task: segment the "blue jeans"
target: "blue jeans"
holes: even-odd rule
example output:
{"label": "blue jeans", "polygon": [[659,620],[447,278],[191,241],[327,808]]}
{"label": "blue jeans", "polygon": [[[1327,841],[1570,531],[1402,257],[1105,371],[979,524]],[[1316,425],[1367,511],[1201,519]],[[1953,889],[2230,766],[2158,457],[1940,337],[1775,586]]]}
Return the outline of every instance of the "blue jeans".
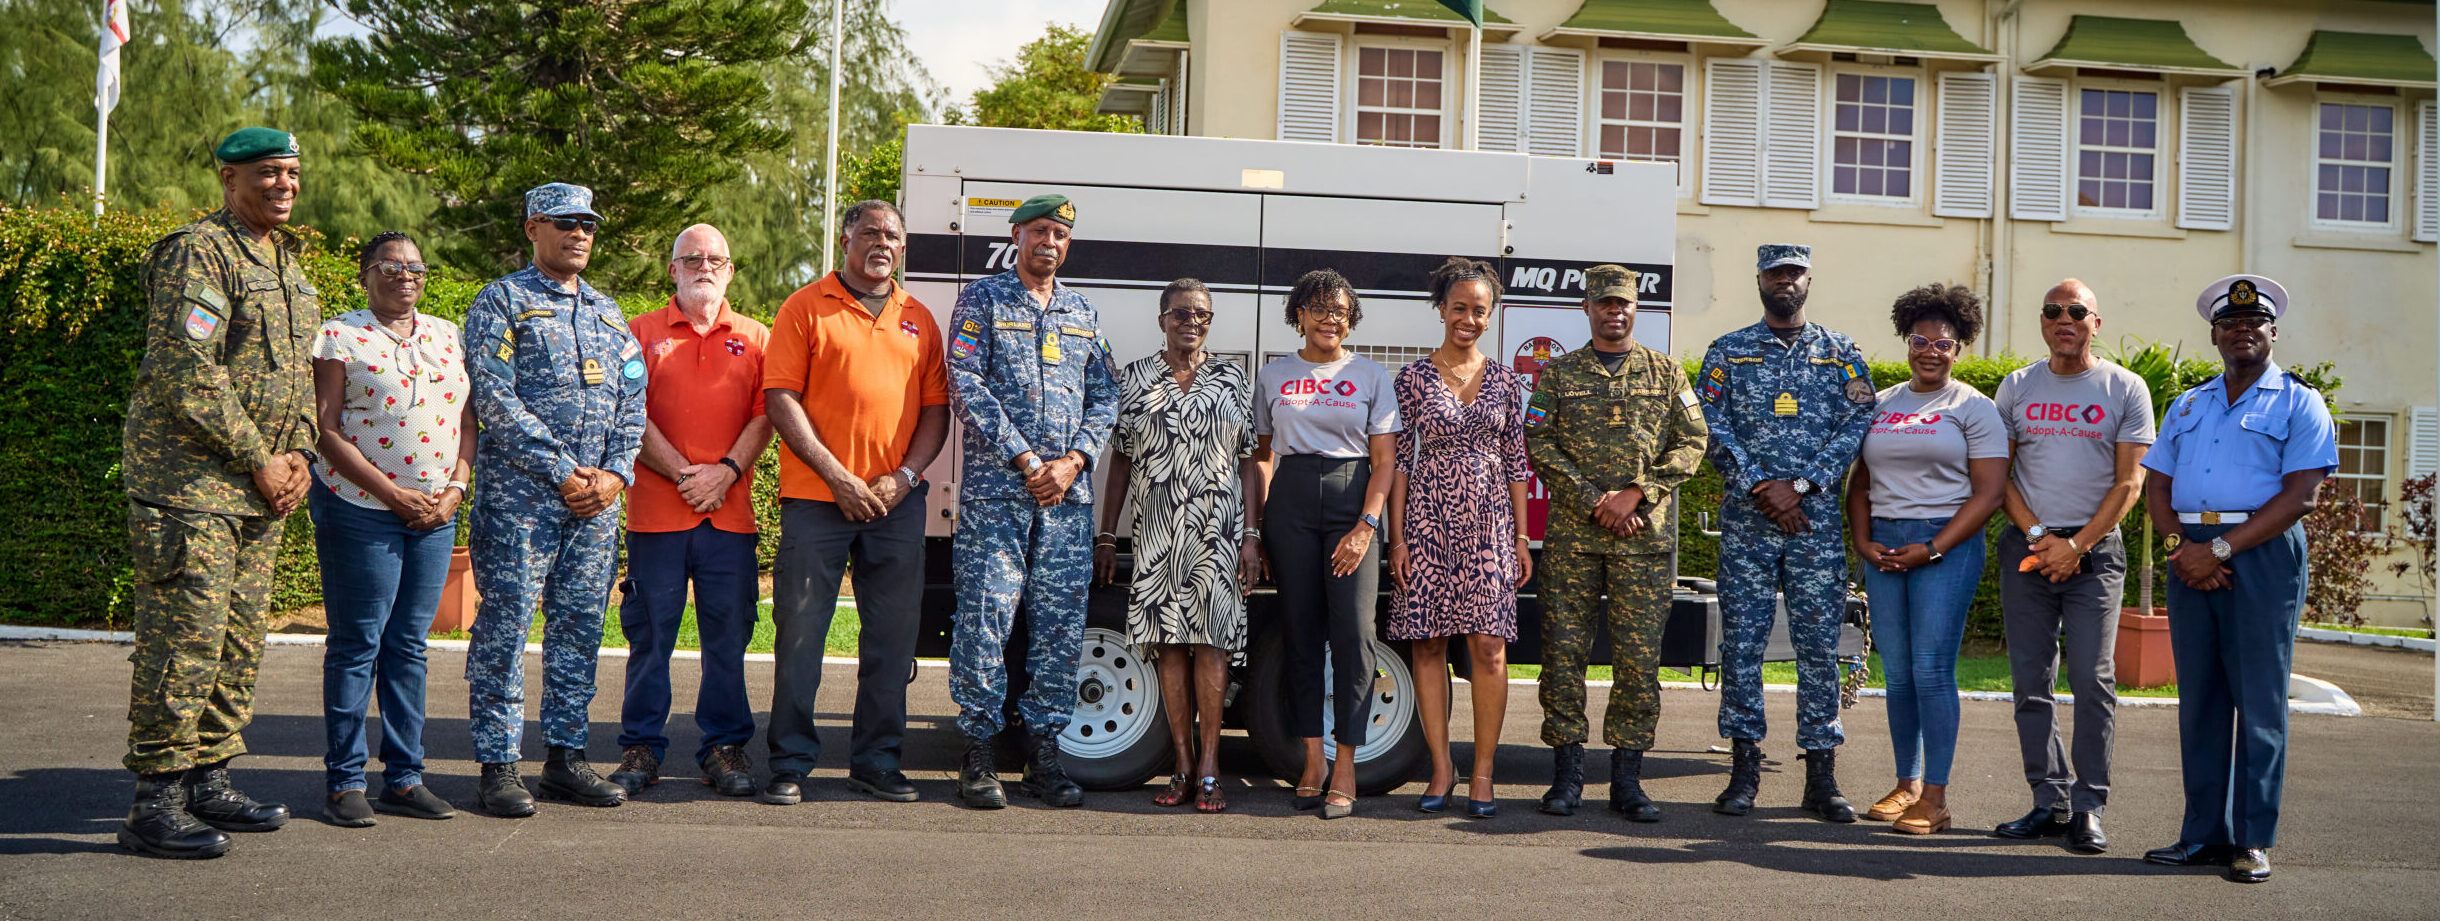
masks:
{"label": "blue jeans", "polygon": [[[1873,641],[1880,654],[1885,676],[1887,707],[1897,777],[1945,787],[1954,756],[1961,712],[1955,669],[1968,612],[1983,573],[1987,549],[1979,531],[1972,539],[1948,551],[1940,562],[1903,573],[1888,573],[1866,564],[1863,577],[1869,599]],[[1950,519],[1875,519],[1870,524],[1871,540],[1891,549],[1930,541]]]}
{"label": "blue jeans", "polygon": [[456,530],[453,525],[417,532],[389,510],[356,506],[318,486],[308,491],[328,626],[323,683],[327,743],[326,782],[329,793],[365,789],[367,701],[378,693],[384,781],[392,790],[422,784],[426,683],[426,638],[445,585]]}
{"label": "blue jeans", "polygon": [[719,530],[707,520],[684,532],[628,532],[628,578],[622,585],[624,599],[619,610],[619,624],[629,644],[619,747],[649,747],[656,759],[666,759],[670,741],[664,732],[673,700],[669,666],[692,582],[701,652],[701,680],[693,715],[701,736],[695,758],[698,764],[717,745],[742,745],[752,738],[755,724],[743,677],[743,657],[759,617],[756,536]]}

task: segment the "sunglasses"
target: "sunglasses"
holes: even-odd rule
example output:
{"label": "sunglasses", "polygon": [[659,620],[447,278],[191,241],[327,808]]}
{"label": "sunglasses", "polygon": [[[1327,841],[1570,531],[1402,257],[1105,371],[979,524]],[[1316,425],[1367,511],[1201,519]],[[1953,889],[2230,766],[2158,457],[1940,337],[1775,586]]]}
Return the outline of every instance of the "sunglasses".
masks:
{"label": "sunglasses", "polygon": [[1163,316],[1177,322],[1194,325],[1208,325],[1214,317],[1214,312],[1207,310],[1198,310],[1183,308],[1176,308],[1164,312]]}
{"label": "sunglasses", "polygon": [[2080,303],[2061,304],[2057,303],[2044,303],[2041,314],[2045,320],[2056,320],[2063,314],[2076,321],[2081,321],[2098,313]]}
{"label": "sunglasses", "polygon": [[385,278],[397,278],[404,274],[420,278],[428,273],[428,267],[424,262],[402,263],[390,261],[376,262],[373,267]]}
{"label": "sunglasses", "polygon": [[2225,330],[2237,329],[2256,330],[2262,329],[2272,323],[2269,319],[2258,317],[2219,318],[2210,324],[2216,329]]}
{"label": "sunglasses", "polygon": [[678,262],[691,270],[719,270],[732,264],[731,258],[726,256],[695,254],[689,254],[678,258]]}
{"label": "sunglasses", "polygon": [[583,219],[560,217],[550,218],[550,223],[557,229],[563,232],[581,230],[588,234],[595,233],[599,225],[599,221],[591,219]]}
{"label": "sunglasses", "polygon": [[1961,348],[1958,340],[1951,338],[1944,338],[1933,340],[1920,335],[1910,335],[1907,340],[1910,350],[1915,351],[1930,350],[1945,354],[1954,354]]}

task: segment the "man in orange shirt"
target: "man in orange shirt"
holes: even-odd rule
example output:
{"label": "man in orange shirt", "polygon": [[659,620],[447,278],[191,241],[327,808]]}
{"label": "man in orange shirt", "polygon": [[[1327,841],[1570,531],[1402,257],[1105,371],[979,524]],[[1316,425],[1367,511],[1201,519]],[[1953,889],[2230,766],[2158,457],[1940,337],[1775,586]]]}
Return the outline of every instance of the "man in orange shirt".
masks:
{"label": "man in orange shirt", "polygon": [[697,223],[678,234],[667,268],[677,288],[669,307],[631,319],[629,326],[645,361],[647,424],[628,510],[628,577],[622,586],[621,627],[630,647],[622,709],[621,766],[608,777],[632,794],[655,782],[669,743],[664,731],[671,704],[669,664],[692,581],[702,656],[702,679],[694,713],[702,737],[695,757],[704,781],[725,796],[749,796],[755,789],[744,747],[755,726],[744,683],[743,656],[758,617],[757,531],[751,496],[751,472],[773,436],[761,388],[769,328],[731,309],[724,295],[735,271],[726,239],[716,228]]}
{"label": "man in orange shirt", "polygon": [[788,449],[780,456],[782,549],[775,565],[776,682],[767,737],[771,775],[761,794],[763,803],[797,804],[822,748],[814,724],[824,653],[844,568],[852,563],[860,623],[858,684],[852,719],[848,788],[883,800],[914,801],[917,792],[899,768],[906,719],[906,686],[918,634],[924,560],[924,470],[938,454],[947,434],[949,398],[943,341],[931,312],[892,280],[907,247],[902,215],[888,202],[866,201],[849,206],[842,217],[842,268],[791,294],[779,311],[763,379],[771,420]]}

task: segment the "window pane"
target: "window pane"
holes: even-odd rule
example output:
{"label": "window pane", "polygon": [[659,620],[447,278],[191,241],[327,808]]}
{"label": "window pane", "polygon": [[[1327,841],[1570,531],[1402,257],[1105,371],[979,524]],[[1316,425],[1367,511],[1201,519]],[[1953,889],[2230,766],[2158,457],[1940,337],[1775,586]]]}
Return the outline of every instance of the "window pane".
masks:
{"label": "window pane", "polygon": [[1853,74],[1838,74],[1836,80],[1836,97],[1839,102],[1854,102],[1862,99],[1861,77]]}
{"label": "window pane", "polygon": [[1392,108],[1410,108],[1414,106],[1414,82],[1406,80],[1394,80],[1389,83],[1386,105]]}
{"label": "window pane", "polygon": [[1635,93],[1630,98],[1628,119],[1639,121],[1650,121],[1656,117],[1654,98],[1651,94],[1643,93]]}
{"label": "window pane", "polygon": [[2338,132],[2326,129],[2319,134],[2318,155],[2326,159],[2334,159],[2339,157],[2344,135]]}
{"label": "window pane", "polygon": [[1599,155],[1606,158],[1632,156],[1627,147],[1625,139],[1626,130],[1622,125],[1606,124],[1600,127],[1598,145]]}
{"label": "window pane", "polygon": [[1911,195],[1911,170],[1902,168],[1891,169],[1886,176],[1884,186],[1884,194],[1895,197],[1907,197]]}
{"label": "window pane", "polygon": [[1657,111],[1654,117],[1656,121],[1671,123],[1679,123],[1683,121],[1683,95],[1663,95],[1658,97]]}
{"label": "window pane", "polygon": [[2368,108],[2370,115],[2370,130],[2377,133],[2390,134],[2393,129],[2393,122],[2394,110],[2386,106],[2373,106]]}
{"label": "window pane", "polygon": [[1359,107],[1380,107],[1386,98],[1386,82],[1380,79],[1362,77],[1359,81]]}
{"label": "window pane", "polygon": [[1861,171],[1859,178],[1859,186],[1858,193],[1864,195],[1879,195],[1883,194],[1882,172],[1878,170],[1866,169]]}
{"label": "window pane", "polygon": [[2140,183],[2130,185],[2128,198],[2129,202],[2128,207],[2135,210],[2150,211],[2153,207],[2153,186],[2148,183]]}
{"label": "window pane", "polygon": [[2078,176],[2088,178],[2096,178],[2101,175],[2103,154],[2097,151],[2087,150],[2080,152]]}
{"label": "window pane", "polygon": [[2377,223],[2387,223],[2389,219],[2389,204],[2387,196],[2377,196],[2367,198],[2364,211],[2366,221]]}
{"label": "window pane", "polygon": [[2325,103],[2320,106],[2320,127],[2325,130],[2336,130],[2341,127],[2342,107],[2338,105]]}
{"label": "window pane", "polygon": [[2127,156],[2130,167],[2128,173],[2129,178],[2143,180],[2148,182],[2154,178],[2154,156],[2149,154],[2132,154]]}
{"label": "window pane", "polygon": [[1442,76],[1442,61],[1443,55],[1439,52],[1425,51],[1415,53],[1415,75],[1421,78],[1438,79]]}
{"label": "window pane", "polygon": [[2098,180],[2080,180],[2077,187],[2077,204],[2083,206],[2099,206],[2100,190],[2101,185]]}
{"label": "window pane", "polygon": [[2391,162],[2393,158],[2392,147],[2392,136],[2385,134],[2372,135],[2368,140],[2368,151],[2364,159],[2376,162]]}
{"label": "window pane", "polygon": [[1442,108],[1442,83],[1438,81],[1419,82],[1416,86],[1414,107],[1435,110]]}
{"label": "window pane", "polygon": [[1875,77],[1864,78],[1862,101],[1869,104],[1880,104],[1888,101],[1888,82],[1885,78]]}
{"label": "window pane", "polygon": [[1377,112],[1360,112],[1357,117],[1357,136],[1360,143],[1383,140],[1384,133],[1383,122],[1384,116]]}
{"label": "window pane", "polygon": [[1387,75],[1392,77],[1409,78],[1413,77],[1413,52],[1405,50],[1393,50],[1387,50],[1388,59],[1387,68]]}
{"label": "window pane", "polygon": [[1915,81],[1910,78],[1890,78],[1891,87],[1888,100],[1894,105],[1911,107]]}
{"label": "window pane", "polygon": [[2156,119],[2157,115],[2156,109],[2158,96],[2151,93],[2132,93],[2132,108],[2134,117],[2147,120]]}
{"label": "window pane", "polygon": [[1868,106],[1863,109],[1860,131],[1875,134],[1887,133],[1887,109],[1876,106]]}
{"label": "window pane", "polygon": [[1839,166],[1834,169],[1834,191],[1843,194],[1855,194],[1857,190],[1857,169],[1851,166]]}
{"label": "window pane", "polygon": [[1622,89],[1627,86],[1629,67],[1626,62],[1616,61],[1604,61],[1601,75],[1601,84],[1604,89]]}
{"label": "window pane", "polygon": [[1414,125],[1413,134],[1414,139],[1420,146],[1439,146],[1441,134],[1441,117],[1433,115],[1412,116]]}
{"label": "window pane", "polygon": [[2342,129],[2351,132],[2361,132],[2369,129],[2369,111],[2366,106],[2344,106]]}
{"label": "window pane", "polygon": [[2133,124],[2133,136],[2131,146],[2143,148],[2152,148],[2157,146],[2156,139],[2157,123],[2152,121],[2138,121]]}
{"label": "window pane", "polygon": [[2080,131],[2080,143],[2090,146],[2101,144],[2104,128],[2106,121],[2102,119],[2093,117],[2087,117],[2081,120]]}
{"label": "window pane", "polygon": [[1889,123],[1887,129],[1887,133],[1898,135],[1913,135],[1912,119],[1914,111],[1910,108],[1894,108],[1889,111]]}
{"label": "window pane", "polygon": [[1684,93],[1683,81],[1684,69],[1682,65],[1671,64],[1657,65],[1658,74],[1659,90],[1666,93]]}
{"label": "window pane", "polygon": [[2114,147],[2123,147],[2132,146],[2131,123],[2122,120],[2112,119],[2105,123],[2102,145]]}
{"label": "window pane", "polygon": [[1680,144],[1681,130],[1676,128],[1647,129],[1652,132],[1652,152],[1655,157],[1673,160],[1680,159]]}
{"label": "window pane", "polygon": [[2125,118],[2131,116],[2132,112],[2131,94],[2115,92],[2104,93],[2104,114],[2113,118]]}
{"label": "window pane", "polygon": [[2387,430],[2388,422],[2384,420],[2359,420],[2357,425],[2363,436],[2358,443],[2377,450],[2385,452],[2387,441]]}
{"label": "window pane", "polygon": [[1860,130],[1860,122],[1859,106],[1841,104],[1836,109],[1836,131],[1849,132]]}
{"label": "window pane", "polygon": [[1636,63],[1632,68],[1630,87],[1636,90],[1650,90],[1655,88],[1657,83],[1657,75],[1653,65],[1642,63]]}
{"label": "window pane", "polygon": [[2341,146],[2340,158],[2350,160],[2364,160],[2369,158],[2369,139],[2365,134],[2351,134],[2344,135],[2344,141]]}
{"label": "window pane", "polygon": [[2347,221],[2360,221],[2364,219],[2363,214],[2362,200],[2360,196],[2348,195],[2341,198],[2339,219]]}
{"label": "window pane", "polygon": [[2329,220],[2336,220],[2339,214],[2338,195],[2334,192],[2325,192],[2317,196],[2316,217],[2320,219]]}

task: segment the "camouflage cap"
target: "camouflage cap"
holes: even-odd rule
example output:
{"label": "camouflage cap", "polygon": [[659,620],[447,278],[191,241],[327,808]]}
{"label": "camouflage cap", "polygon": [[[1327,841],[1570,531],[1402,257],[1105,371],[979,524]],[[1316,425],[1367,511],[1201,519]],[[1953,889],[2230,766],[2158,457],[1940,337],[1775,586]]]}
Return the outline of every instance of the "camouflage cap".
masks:
{"label": "camouflage cap", "polygon": [[540,217],[583,217],[600,220],[601,216],[593,210],[593,192],[589,188],[571,184],[554,182],[535,187],[525,194],[525,213],[527,218]]}
{"label": "camouflage cap", "polygon": [[247,127],[232,133],[214,150],[214,157],[221,164],[230,165],[254,162],[263,159],[301,157],[301,152],[293,134],[265,127]]}
{"label": "camouflage cap", "polygon": [[1766,271],[1782,265],[1796,265],[1810,269],[1810,246],[1795,244],[1765,244],[1758,247],[1757,254],[1757,272]]}
{"label": "camouflage cap", "polygon": [[2197,298],[2196,310],[2208,322],[2235,317],[2258,317],[2275,321],[2288,309],[2289,296],[2279,282],[2264,276],[2249,274],[2239,274],[2221,278],[2207,285]]}
{"label": "camouflage cap", "polygon": [[1606,297],[1617,297],[1632,301],[1638,298],[1639,273],[1616,264],[1603,264],[1585,270],[1586,297],[1588,301],[1596,301]]}
{"label": "camouflage cap", "polygon": [[1010,215],[1010,224],[1022,224],[1040,217],[1047,217],[1073,228],[1077,210],[1067,196],[1051,193],[1031,197],[1018,206]]}

